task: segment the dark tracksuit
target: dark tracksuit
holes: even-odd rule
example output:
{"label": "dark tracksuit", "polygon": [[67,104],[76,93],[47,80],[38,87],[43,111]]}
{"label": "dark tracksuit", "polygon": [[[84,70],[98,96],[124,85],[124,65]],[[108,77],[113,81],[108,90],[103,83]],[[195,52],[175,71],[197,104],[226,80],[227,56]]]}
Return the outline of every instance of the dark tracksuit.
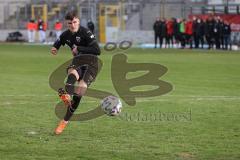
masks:
{"label": "dark tracksuit", "polygon": [[176,43],[178,44],[180,40],[180,33],[179,24],[175,19],[173,22],[173,36],[175,40]]}
{"label": "dark tracksuit", "polygon": [[155,22],[153,26],[154,33],[155,47],[156,49],[157,45],[157,41],[159,38],[159,42],[161,48],[160,39],[160,28],[161,30],[160,26],[161,24],[159,23],[162,23],[158,20],[156,21]]}
{"label": "dark tracksuit", "polygon": [[160,30],[160,49],[162,46],[164,38],[166,41],[167,33],[167,26],[165,21],[161,21]]}
{"label": "dark tracksuit", "polygon": [[209,50],[211,48],[213,48],[213,40],[214,36],[213,33],[214,35],[213,29],[214,31],[214,21],[212,20],[207,20],[205,24],[204,31],[205,29],[205,35],[208,45]]}
{"label": "dark tracksuit", "polygon": [[87,24],[88,29],[93,33],[94,33],[94,31],[95,27],[93,22],[91,21],[90,20]]}
{"label": "dark tracksuit", "polygon": [[205,34],[204,29],[204,25],[205,25],[203,21],[197,22],[197,20],[194,24],[194,38],[195,48],[199,48],[199,41],[201,44],[201,48],[203,48],[204,42],[204,36]]}
{"label": "dark tracksuit", "polygon": [[221,49],[224,49],[224,33],[223,35],[224,24],[225,23],[221,22],[219,24],[219,29],[220,43]]}
{"label": "dark tracksuit", "polygon": [[224,24],[223,30],[224,44],[224,49],[228,49],[228,44],[229,46],[230,44],[229,49],[231,49],[231,29],[230,25],[226,24]]}
{"label": "dark tracksuit", "polygon": [[220,49],[220,22],[219,21],[215,21],[214,25],[213,30],[214,41],[216,46],[216,49]]}

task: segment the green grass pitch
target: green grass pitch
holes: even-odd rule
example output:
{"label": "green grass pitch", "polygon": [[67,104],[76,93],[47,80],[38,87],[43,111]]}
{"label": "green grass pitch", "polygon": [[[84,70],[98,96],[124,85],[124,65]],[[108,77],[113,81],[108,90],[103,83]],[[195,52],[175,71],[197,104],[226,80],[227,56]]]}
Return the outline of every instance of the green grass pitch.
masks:
{"label": "green grass pitch", "polygon": [[[158,63],[168,67],[168,72],[159,79],[169,82],[173,85],[173,90],[167,94],[162,96],[145,98],[138,98],[136,106],[132,107],[123,103],[123,113],[118,117],[103,116],[89,121],[79,122],[71,122],[61,136],[54,136],[53,132],[59,120],[55,114],[55,104],[59,102],[57,94],[49,86],[48,79],[51,73],[60,65],[72,57],[67,47],[63,48],[56,57],[50,54],[50,46],[41,46],[1,44],[0,51],[0,160],[39,160],[46,159],[67,160],[71,159],[90,160],[160,160],[164,159],[175,160],[201,159],[206,160],[234,160],[240,159],[240,60],[240,52],[198,50],[154,49],[130,49],[126,51],[129,63]],[[103,67],[97,79],[91,87],[116,94],[111,81],[111,58],[116,53],[103,51],[101,57]],[[99,100],[88,97],[84,97],[77,113],[88,111],[98,105]],[[143,86],[142,91],[149,86]]]}

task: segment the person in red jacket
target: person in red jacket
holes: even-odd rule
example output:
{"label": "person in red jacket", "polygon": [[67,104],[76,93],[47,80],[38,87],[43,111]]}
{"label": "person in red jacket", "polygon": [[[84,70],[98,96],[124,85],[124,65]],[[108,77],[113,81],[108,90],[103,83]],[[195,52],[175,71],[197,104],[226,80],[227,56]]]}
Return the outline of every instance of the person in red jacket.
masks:
{"label": "person in red jacket", "polygon": [[56,35],[57,40],[58,39],[62,32],[63,24],[58,20],[57,20],[54,26],[55,31]]}
{"label": "person in red jacket", "polygon": [[168,20],[166,23],[167,27],[167,33],[166,40],[166,44],[168,47],[169,49],[170,47],[170,42],[171,40],[171,45],[173,49],[173,21],[172,20]]}
{"label": "person in red jacket", "polygon": [[186,40],[187,44],[189,44],[191,49],[192,49],[193,33],[193,21],[192,20],[188,20],[185,26],[185,30]]}
{"label": "person in red jacket", "polygon": [[37,27],[37,26],[34,20],[32,19],[27,23],[27,27],[26,25],[28,33],[28,42],[34,42],[35,40],[35,34]]}

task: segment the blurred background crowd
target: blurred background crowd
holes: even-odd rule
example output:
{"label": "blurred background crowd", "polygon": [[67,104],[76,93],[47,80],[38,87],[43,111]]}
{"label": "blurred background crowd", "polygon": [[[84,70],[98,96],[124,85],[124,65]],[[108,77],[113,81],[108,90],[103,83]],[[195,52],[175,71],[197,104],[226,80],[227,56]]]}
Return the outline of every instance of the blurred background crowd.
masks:
{"label": "blurred background crowd", "polygon": [[240,44],[240,0],[147,0],[56,0],[0,0],[0,31],[1,29],[0,41],[25,41],[33,43],[50,43],[56,39],[65,28],[64,21],[64,16],[67,11],[72,10],[77,10],[81,19],[81,25],[87,27],[93,31],[100,43],[113,42],[119,42],[125,40],[132,41],[133,44],[151,48],[158,47],[156,44],[163,48],[169,47],[188,48],[209,48],[236,49]]}
{"label": "blurred background crowd", "polygon": [[174,18],[167,20],[164,17],[163,19],[157,18],[153,26],[155,44],[155,48],[157,48],[157,43],[159,39],[159,47],[162,48],[164,43],[165,48],[173,48],[175,43],[177,47],[184,49],[187,44],[190,49],[195,48],[206,48],[210,49],[212,48],[228,50],[229,48],[231,51],[231,28],[230,23],[226,20],[224,20],[219,17],[209,16],[205,19],[198,17],[194,17],[187,19],[178,19]]}

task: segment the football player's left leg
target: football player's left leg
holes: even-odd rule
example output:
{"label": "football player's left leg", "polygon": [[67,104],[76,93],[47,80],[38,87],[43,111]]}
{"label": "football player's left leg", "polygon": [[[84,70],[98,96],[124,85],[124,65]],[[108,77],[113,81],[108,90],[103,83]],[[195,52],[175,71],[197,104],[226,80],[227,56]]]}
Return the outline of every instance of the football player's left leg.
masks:
{"label": "football player's left leg", "polygon": [[86,93],[88,85],[87,87],[87,84],[82,80],[80,80],[80,83],[79,81],[76,87],[75,85],[75,89],[72,102],[71,106],[69,106],[66,114],[64,118],[65,121],[69,121],[69,120],[72,116],[75,111],[78,107],[80,103],[82,96]]}
{"label": "football player's left leg", "polygon": [[68,75],[65,87],[65,91],[63,88],[59,88],[58,93],[58,94],[60,98],[65,104],[67,106],[71,106],[71,95],[73,95],[74,91],[74,86],[75,82],[79,79],[79,75],[77,71],[76,70],[75,68],[74,70],[74,66],[70,66],[69,68],[68,66]]}

